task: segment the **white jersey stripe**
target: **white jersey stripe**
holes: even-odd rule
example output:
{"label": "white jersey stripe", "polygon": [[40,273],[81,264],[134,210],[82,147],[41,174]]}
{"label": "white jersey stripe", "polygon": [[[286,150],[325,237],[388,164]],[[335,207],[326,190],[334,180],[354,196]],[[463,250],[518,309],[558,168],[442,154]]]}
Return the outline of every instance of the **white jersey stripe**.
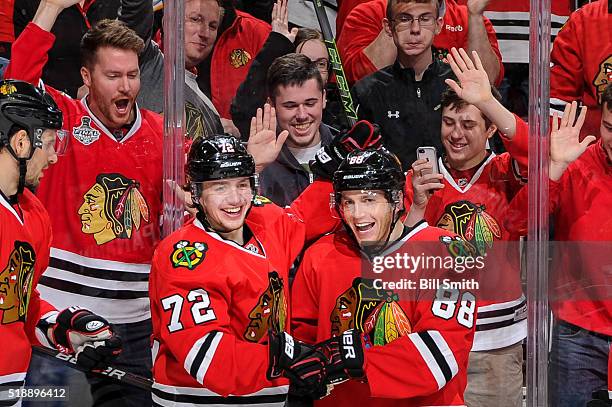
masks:
{"label": "white jersey stripe", "polygon": [[212,341],[208,350],[207,350],[203,360],[197,372],[197,381],[202,384],[205,376],[211,363],[217,348],[221,340],[223,333],[217,331],[216,334]]}
{"label": "white jersey stripe", "polygon": [[148,292],[149,285],[147,281],[139,282],[141,281],[121,281],[106,279],[101,279],[74,273],[70,271],[48,266],[44,274],[47,277],[53,277],[65,281],[69,281],[88,286],[110,290],[124,290]]}
{"label": "white jersey stripe", "polygon": [[438,385],[438,389],[440,389],[446,384],[446,380],[442,371],[440,367],[436,361],[433,355],[427,346],[423,341],[418,333],[412,333],[407,336],[412,340],[412,341],[415,346],[431,372]]}
{"label": "white jersey stripe", "polygon": [[100,269],[104,269],[118,271],[125,271],[135,273],[143,273],[148,274],[150,271],[150,264],[126,263],[108,260],[94,258],[82,256],[68,251],[52,247],[50,253],[50,257],[53,257],[71,262],[82,266]]}
{"label": "white jersey stripe", "polygon": [[456,376],[459,370],[457,362],[452,351],[443,337],[439,331],[432,330],[428,332],[436,344],[441,353],[451,369],[452,377]]}

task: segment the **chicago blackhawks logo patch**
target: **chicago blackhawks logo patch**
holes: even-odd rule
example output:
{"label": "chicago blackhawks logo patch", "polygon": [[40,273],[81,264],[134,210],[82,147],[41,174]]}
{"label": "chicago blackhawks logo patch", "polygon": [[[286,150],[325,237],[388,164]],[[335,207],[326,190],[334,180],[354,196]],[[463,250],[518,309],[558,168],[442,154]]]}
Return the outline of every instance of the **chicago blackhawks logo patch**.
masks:
{"label": "chicago blackhawks logo patch", "polygon": [[231,52],[230,57],[230,64],[235,68],[239,68],[248,64],[248,63],[252,58],[250,54],[246,50],[239,48],[240,49],[235,49]]}
{"label": "chicago blackhawks logo patch", "polygon": [[267,204],[271,204],[272,202],[271,200],[266,197],[258,195],[256,195],[253,200],[253,206],[259,207],[263,206]]}
{"label": "chicago blackhawks logo patch", "polygon": [[91,118],[87,116],[83,116],[81,119],[81,125],[77,127],[73,127],[73,135],[78,141],[87,146],[98,140],[101,132],[91,127]]}
{"label": "chicago blackhawks logo patch", "polygon": [[173,267],[176,268],[183,267],[192,270],[200,264],[204,260],[206,251],[208,250],[207,244],[202,242],[197,242],[191,243],[186,240],[181,240],[174,245],[175,250],[171,253],[170,259]]}
{"label": "chicago blackhawks logo patch", "polygon": [[268,277],[269,283],[267,289],[261,294],[257,303],[248,316],[250,322],[243,335],[244,339],[250,342],[258,342],[267,335],[268,329],[272,329],[277,332],[285,331],[287,312],[287,303],[284,290],[284,284],[277,272],[269,272]]}
{"label": "chicago blackhawks logo patch", "polygon": [[14,248],[9,257],[7,265],[0,273],[0,310],[3,310],[1,324],[8,324],[19,321],[25,321],[28,309],[30,298],[32,282],[34,274],[35,254],[34,250],[28,242],[14,241]]}
{"label": "chicago blackhawks logo patch", "polygon": [[597,95],[598,103],[601,104],[602,100],[603,93],[608,84],[612,83],[612,54],[602,61],[599,67],[600,68],[596,76],[593,81],[593,85],[594,85],[597,91]]}
{"label": "chicago blackhawks logo patch", "polygon": [[338,336],[348,329],[356,329],[363,333],[364,340],[367,347],[385,345],[401,336],[405,336],[411,333],[411,324],[404,311],[399,304],[399,296],[391,290],[382,290],[375,288],[373,280],[358,277],[353,280],[352,286],[337,297],[335,306],[330,315],[331,329],[332,336]]}
{"label": "chicago blackhawks logo patch", "polygon": [[0,86],[0,94],[7,96],[12,94],[16,92],[17,90],[17,88],[13,85],[9,83],[6,83]]}
{"label": "chicago blackhawks logo patch", "polygon": [[447,205],[443,214],[435,225],[438,227],[448,230],[457,234],[467,242],[474,246],[479,256],[485,256],[487,248],[492,248],[494,239],[501,239],[501,229],[496,221],[490,214],[486,212],[484,205],[475,204],[469,201],[459,201]]}
{"label": "chicago blackhawks logo patch", "polygon": [[86,234],[92,234],[97,244],[101,245],[117,238],[124,239],[130,239],[134,231],[140,229],[142,221],[146,222],[150,221],[149,207],[143,196],[139,190],[140,186],[139,182],[116,173],[100,174],[96,177],[96,182],[83,196],[84,201],[77,211],[82,225],[81,231]]}

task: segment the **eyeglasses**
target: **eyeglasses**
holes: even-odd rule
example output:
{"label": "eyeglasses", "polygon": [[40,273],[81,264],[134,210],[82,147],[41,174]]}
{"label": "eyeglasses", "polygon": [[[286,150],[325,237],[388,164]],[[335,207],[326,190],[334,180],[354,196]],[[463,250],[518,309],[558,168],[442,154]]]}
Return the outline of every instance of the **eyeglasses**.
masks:
{"label": "eyeglasses", "polygon": [[320,58],[313,61],[313,62],[319,71],[323,72],[327,72],[329,68],[329,62],[327,58]]}
{"label": "eyeglasses", "polygon": [[401,31],[406,30],[412,28],[413,21],[418,21],[419,26],[427,28],[435,26],[436,18],[431,14],[426,14],[416,17],[406,14],[400,14],[394,18],[390,20],[394,25],[396,31]]}

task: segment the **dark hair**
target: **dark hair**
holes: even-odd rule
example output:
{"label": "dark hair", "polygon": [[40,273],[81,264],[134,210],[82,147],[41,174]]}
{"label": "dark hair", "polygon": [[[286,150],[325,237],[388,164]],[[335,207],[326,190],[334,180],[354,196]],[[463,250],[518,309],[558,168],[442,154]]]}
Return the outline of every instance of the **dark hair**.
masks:
{"label": "dark hair", "polygon": [[95,24],[83,37],[81,41],[81,57],[82,65],[91,70],[96,61],[97,53],[98,49],[102,47],[108,47],[134,51],[138,55],[144,50],[144,42],[137,34],[124,23],[118,20],[104,19]]}
{"label": "dark hair", "polygon": [[319,71],[314,63],[305,55],[295,53],[291,53],[278,58],[273,62],[268,71],[267,78],[267,89],[269,97],[274,100],[277,94],[278,87],[283,86],[301,86],[307,81],[311,79],[315,79],[319,89],[322,93],[325,86]]}
{"label": "dark hair", "polygon": [[443,0],[388,0],[386,10],[386,18],[390,20],[393,19],[393,6],[400,4],[407,3],[405,4],[412,3],[430,3],[436,5],[437,15],[436,17],[440,17],[440,12],[442,5]]}
{"label": "dark hair", "polygon": [[608,107],[607,108],[611,113],[612,111],[612,83],[608,83],[602,94],[601,101],[602,108]]}
{"label": "dark hair", "polygon": [[309,28],[299,28],[297,34],[295,38],[294,44],[296,44],[296,50],[306,42],[312,40],[320,40],[323,44],[324,40],[321,32],[315,29]]}
{"label": "dark hair", "polygon": [[[470,104],[463,99],[458,96],[451,88],[447,88],[445,92],[442,94],[441,101],[441,108],[443,109],[448,107],[452,110],[460,110],[464,108]],[[501,102],[501,95],[497,89],[491,84],[491,90],[493,97],[497,100]],[[488,118],[481,112],[482,117],[484,118],[485,124],[485,128],[489,128],[493,122]]]}

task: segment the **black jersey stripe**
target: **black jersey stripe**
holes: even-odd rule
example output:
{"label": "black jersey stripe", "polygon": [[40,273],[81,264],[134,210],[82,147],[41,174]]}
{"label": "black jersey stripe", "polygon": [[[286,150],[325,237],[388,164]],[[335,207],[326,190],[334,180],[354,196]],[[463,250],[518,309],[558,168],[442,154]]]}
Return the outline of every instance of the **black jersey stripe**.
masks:
{"label": "black jersey stripe", "polygon": [[526,303],[526,300],[523,300],[522,302],[516,305],[506,308],[499,309],[495,310],[485,311],[477,311],[477,319],[490,318],[503,316],[512,315],[518,310],[524,307]]}
{"label": "black jersey stripe", "polygon": [[446,359],[438,347],[431,335],[426,331],[418,333],[420,337],[423,341],[433,356],[441,371],[444,377],[446,382],[450,381],[453,376],[451,368]]}
{"label": "black jersey stripe", "polygon": [[517,324],[524,320],[525,318],[522,319],[517,321],[513,320],[515,319],[510,319],[502,321],[491,323],[477,324],[476,327],[476,331],[479,332],[492,330],[506,327],[511,326],[515,324]]}
{"label": "black jersey stripe", "polygon": [[191,365],[190,370],[190,374],[193,378],[197,380],[197,374],[200,367],[209,349],[214,338],[218,335],[218,331],[212,331],[207,334],[206,338],[200,347]]}
{"label": "black jersey stripe", "polygon": [[148,290],[138,290],[134,289],[124,290],[116,290],[104,288],[93,287],[73,282],[58,279],[43,275],[38,284],[59,290],[76,294],[92,297],[112,299],[133,299],[148,298],[149,295]]}
{"label": "black jersey stripe", "polygon": [[254,396],[230,396],[226,397],[220,396],[205,396],[185,394],[174,394],[165,392],[157,388],[153,387],[151,392],[161,399],[178,403],[190,403],[196,405],[219,404],[234,405],[238,404],[247,405],[251,405],[275,403],[284,403],[287,397],[287,394],[258,395]]}
{"label": "black jersey stripe", "polygon": [[67,271],[84,276],[97,278],[107,280],[111,280],[131,282],[141,282],[148,281],[149,275],[148,273],[138,273],[126,271],[109,269],[88,267],[72,262],[68,260],[51,257],[49,262],[49,266],[58,269]]}

